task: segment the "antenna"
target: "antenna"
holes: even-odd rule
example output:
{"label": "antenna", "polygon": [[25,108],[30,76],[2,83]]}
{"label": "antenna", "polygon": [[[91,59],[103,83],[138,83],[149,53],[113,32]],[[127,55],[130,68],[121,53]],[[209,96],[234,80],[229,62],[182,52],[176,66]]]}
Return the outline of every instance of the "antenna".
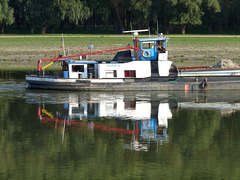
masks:
{"label": "antenna", "polygon": [[149,32],[149,38],[151,38],[150,31],[150,27],[148,28]]}
{"label": "antenna", "polygon": [[132,33],[134,37],[137,37],[139,34],[139,32],[147,32],[150,30],[148,29],[144,29],[142,30],[135,30],[127,31],[123,31],[123,33]]}
{"label": "antenna", "polygon": [[154,32],[156,33],[158,37],[161,36],[159,37],[163,37],[163,33],[159,33],[158,22],[158,18],[157,21],[157,31]]}
{"label": "antenna", "polygon": [[[130,22],[130,27],[132,32],[132,22]],[[134,36],[131,38],[134,39]]]}

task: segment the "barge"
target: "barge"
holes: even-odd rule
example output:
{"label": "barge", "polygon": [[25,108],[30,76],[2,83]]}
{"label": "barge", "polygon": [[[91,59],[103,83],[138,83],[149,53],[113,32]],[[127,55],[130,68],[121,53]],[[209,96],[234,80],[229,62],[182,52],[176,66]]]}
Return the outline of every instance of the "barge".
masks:
{"label": "barge", "polygon": [[[169,38],[164,36],[151,38],[138,38],[138,33],[143,32],[148,30],[134,30],[132,31],[124,31],[124,33],[133,33],[133,46],[129,46],[122,48],[118,48],[74,55],[55,56],[54,58],[44,59],[38,61],[38,69],[36,74],[30,74],[26,75],[26,81],[28,84],[28,88],[37,89],[64,90],[113,91],[131,91],[138,90],[161,91],[178,90],[187,91],[210,90],[240,90],[240,67],[223,69],[212,69],[208,66],[185,68],[177,68],[168,58],[167,43]],[[109,52],[117,52],[115,56],[111,61],[95,60],[87,60],[82,57],[106,53]],[[49,76],[45,73],[45,69],[55,62],[61,62],[62,71]],[[42,68],[40,64],[44,62],[49,62],[51,63]],[[78,58],[77,60],[73,58]]]}

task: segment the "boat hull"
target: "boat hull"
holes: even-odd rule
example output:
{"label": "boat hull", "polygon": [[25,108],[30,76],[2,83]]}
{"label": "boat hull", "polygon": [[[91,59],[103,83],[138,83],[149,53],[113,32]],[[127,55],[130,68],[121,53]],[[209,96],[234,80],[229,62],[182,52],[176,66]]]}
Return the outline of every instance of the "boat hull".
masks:
{"label": "boat hull", "polygon": [[26,77],[26,81],[28,84],[28,88],[33,89],[38,89],[59,90],[86,91],[188,91],[211,90],[240,90],[240,76],[222,77],[217,76],[207,77],[182,77],[178,78],[170,77],[156,77],[136,79],[132,78],[120,79],[69,79],[59,78],[41,77],[28,75]]}

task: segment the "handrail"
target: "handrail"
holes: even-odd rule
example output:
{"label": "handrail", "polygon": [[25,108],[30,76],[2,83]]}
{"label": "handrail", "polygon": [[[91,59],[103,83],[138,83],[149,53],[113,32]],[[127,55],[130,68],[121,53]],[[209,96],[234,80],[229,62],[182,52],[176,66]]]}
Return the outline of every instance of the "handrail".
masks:
{"label": "handrail", "polygon": [[134,49],[140,51],[142,51],[142,49],[140,49],[134,46],[131,46],[127,47],[121,48],[109,50],[100,51],[88,53],[75,55],[60,57],[50,58],[52,59],[39,60],[38,63],[38,71],[40,71],[41,70],[40,63],[44,62],[53,61],[58,61],[58,60],[71,58],[84,56],[89,55],[99,54],[109,52],[124,50],[129,49]]}

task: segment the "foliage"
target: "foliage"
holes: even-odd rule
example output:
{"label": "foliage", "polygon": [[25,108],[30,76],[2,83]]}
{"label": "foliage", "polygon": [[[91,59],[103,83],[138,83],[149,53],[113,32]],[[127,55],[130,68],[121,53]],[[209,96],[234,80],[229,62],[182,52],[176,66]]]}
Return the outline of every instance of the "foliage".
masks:
{"label": "foliage", "polygon": [[150,0],[130,0],[128,9],[131,15],[132,16],[131,21],[133,21],[135,26],[139,26],[140,27],[145,25],[143,24],[148,24],[149,20],[150,20],[149,18],[151,13],[150,8],[151,10],[152,1]]}
{"label": "foliage", "polygon": [[[67,28],[71,28],[79,33],[79,27],[83,27],[84,32],[89,28],[94,27],[100,27],[105,31],[114,29],[114,33],[122,33],[123,30],[130,30],[130,24],[132,24],[134,29],[139,28],[144,28],[149,27],[155,30],[157,22],[158,21],[160,31],[167,33],[185,33],[193,29],[198,29],[205,33],[221,33],[228,32],[235,33],[240,32],[240,23],[239,18],[240,2],[235,0],[226,1],[224,0],[128,0],[104,0],[100,1],[94,0],[44,0],[40,1],[36,0],[9,0],[9,15],[14,15],[14,18],[8,18],[9,23],[3,24],[8,26],[13,23],[12,19],[17,19],[11,28],[13,29],[17,27],[17,29],[26,28],[31,29],[31,32],[34,33],[34,28],[41,28],[43,33],[45,33],[47,28],[50,28],[52,32],[56,29],[61,31]],[[8,3],[8,0],[2,0],[1,3]]]}
{"label": "foliage", "polygon": [[[58,10],[55,5],[53,1],[45,0],[41,1],[31,0],[25,0],[22,2],[26,5],[24,6],[25,18],[26,22],[31,25],[31,28],[33,28],[38,25],[41,27],[41,33],[44,34],[45,34],[47,26],[55,24],[59,22],[57,14],[58,14]],[[32,29],[32,34],[34,30],[35,29]]]}
{"label": "foliage", "polygon": [[0,0],[0,25],[2,28],[2,33],[4,33],[4,26],[6,25],[10,25],[14,23],[14,19],[13,12],[14,14],[14,9],[10,7],[9,6],[8,1],[10,0]]}
{"label": "foliage", "polygon": [[[175,24],[180,24],[180,25],[192,23],[197,24],[201,24],[197,21],[199,21],[199,16],[201,16],[201,13],[199,12],[200,8],[199,8],[201,1],[202,0],[192,1],[183,1],[169,0],[167,1],[171,4],[173,11],[173,15],[171,19],[170,18],[170,23]],[[197,15],[197,17],[195,17],[193,16]],[[193,20],[192,17],[194,17],[195,18]]]}
{"label": "foliage", "polygon": [[89,18],[90,14],[90,10],[87,6],[86,3],[78,0],[62,0],[57,3],[57,4],[60,10],[60,18],[63,20],[68,19],[68,21],[77,25],[78,25],[79,21],[82,22],[88,18]]}
{"label": "foliage", "polygon": [[204,15],[203,6],[204,5],[205,5],[207,10],[209,10],[213,12],[218,12],[220,11],[220,7],[218,1],[216,0],[204,0],[206,1],[200,0],[182,0],[178,1],[174,0],[168,0],[172,7],[173,11],[173,15],[170,21],[171,24],[180,25],[182,26],[182,34],[185,34],[186,26],[187,25],[201,25],[202,23],[202,16]]}

